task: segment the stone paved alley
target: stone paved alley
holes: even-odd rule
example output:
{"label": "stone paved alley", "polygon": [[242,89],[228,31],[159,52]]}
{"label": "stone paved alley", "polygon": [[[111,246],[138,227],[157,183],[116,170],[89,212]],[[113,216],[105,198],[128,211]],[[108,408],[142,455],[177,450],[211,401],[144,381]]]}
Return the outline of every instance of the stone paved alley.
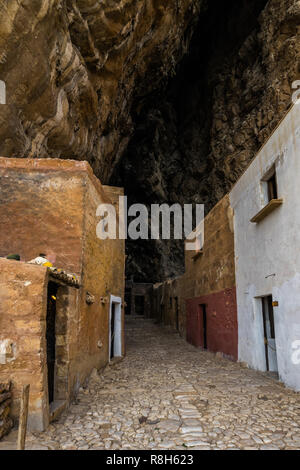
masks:
{"label": "stone paved alley", "polygon": [[127,320],[127,356],[123,361],[110,366],[99,376],[94,372],[87,388],[80,391],[77,404],[73,404],[65,414],[44,433],[28,436],[27,449],[34,449],[223,449],[300,449],[300,399],[299,395],[287,389],[273,378],[190,346],[173,331],[156,326],[152,321],[139,318]]}

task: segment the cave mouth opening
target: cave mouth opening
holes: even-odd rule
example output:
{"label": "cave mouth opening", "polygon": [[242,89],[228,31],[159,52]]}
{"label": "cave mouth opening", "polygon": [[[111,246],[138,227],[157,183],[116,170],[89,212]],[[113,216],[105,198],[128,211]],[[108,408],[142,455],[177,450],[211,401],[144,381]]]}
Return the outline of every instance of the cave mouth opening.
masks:
{"label": "cave mouth opening", "polygon": [[[216,2],[207,2],[207,7],[200,16],[190,44],[189,51],[177,66],[176,74],[159,88],[146,95],[136,97],[132,112],[135,130],[125,153],[116,167],[109,184],[123,186],[128,197],[128,204],[141,203],[148,207],[152,204],[205,204],[206,213],[225,195],[254,155],[259,146],[255,133],[250,131],[252,145],[249,149],[238,127],[260,103],[265,83],[256,84],[252,89],[251,82],[256,74],[264,75],[262,55],[263,46],[260,33],[260,15],[268,0],[223,0]],[[177,240],[137,241],[128,240],[126,248],[127,254],[126,277],[133,278],[135,282],[158,282],[184,274],[184,253],[183,242]]]}

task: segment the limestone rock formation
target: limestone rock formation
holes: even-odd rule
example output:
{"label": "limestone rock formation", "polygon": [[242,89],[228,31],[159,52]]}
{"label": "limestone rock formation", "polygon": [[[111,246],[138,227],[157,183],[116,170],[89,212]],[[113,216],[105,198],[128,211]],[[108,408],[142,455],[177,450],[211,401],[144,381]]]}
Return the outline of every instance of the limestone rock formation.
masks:
{"label": "limestone rock formation", "polygon": [[[114,181],[124,185],[130,200],[147,203],[204,203],[206,212],[224,196],[238,178],[292,104],[293,82],[300,78],[300,2],[295,0],[255,0],[238,2],[231,0],[224,2],[210,2],[207,10],[201,14],[188,54],[179,65],[175,75],[164,89],[157,90],[143,107],[135,113],[135,132],[120,165],[115,171]],[[157,281],[167,277],[173,277],[183,272],[182,248],[178,242],[145,244],[129,243],[128,274],[138,274],[138,278]]]}
{"label": "limestone rock formation", "polygon": [[[300,31],[300,0],[1,0],[0,7],[0,79],[7,83],[7,105],[0,105],[0,156],[53,157],[87,159],[102,182],[124,185],[130,201],[150,204],[154,202],[205,203],[207,211],[228,191],[290,106],[293,81],[299,79]],[[137,280],[156,281],[182,272],[182,247],[177,243],[128,244],[128,274],[137,274]]]}
{"label": "limestone rock formation", "polygon": [[173,71],[176,64],[188,47],[194,23],[198,17],[201,0],[13,0],[2,0],[0,7],[0,79],[7,83],[7,106],[2,106],[0,112],[0,156],[54,157],[84,159],[91,163],[96,173],[105,182],[127,145],[133,129],[131,115],[132,105],[156,87]]}

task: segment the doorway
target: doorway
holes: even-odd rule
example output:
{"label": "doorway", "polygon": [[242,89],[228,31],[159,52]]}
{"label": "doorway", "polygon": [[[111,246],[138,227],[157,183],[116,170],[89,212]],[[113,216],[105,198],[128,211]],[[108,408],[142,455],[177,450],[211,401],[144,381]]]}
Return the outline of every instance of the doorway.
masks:
{"label": "doorway", "polygon": [[202,334],[202,321],[200,309],[196,306],[191,308],[187,308],[186,328],[187,334],[187,341],[194,346],[199,348],[203,347]]}
{"label": "doorway", "polygon": [[58,285],[50,281],[48,285],[47,304],[46,329],[46,341],[47,359],[48,381],[48,389],[49,405],[54,401],[55,379],[56,350],[56,301],[57,295]]}
{"label": "doorway", "polygon": [[122,301],[120,297],[111,296],[110,301],[109,326],[109,362],[115,357],[122,357],[122,311],[121,307]]}
{"label": "doorway", "polygon": [[207,318],[206,305],[204,304],[202,304],[198,307],[200,307],[200,313],[202,317],[202,323],[203,341],[203,347],[206,351],[207,349]]}
{"label": "doorway", "polygon": [[145,312],[145,297],[142,295],[137,295],[134,297],[135,301],[135,314],[139,316],[144,316]]}
{"label": "doorway", "polygon": [[125,290],[125,314],[127,315],[131,315],[131,290],[127,290],[126,292]]}
{"label": "doorway", "polygon": [[272,372],[278,372],[277,353],[276,349],[275,326],[274,318],[273,301],[272,295],[268,296],[262,298],[262,306],[263,322],[264,340],[265,350],[266,366],[266,370]]}
{"label": "doorway", "polygon": [[179,331],[179,310],[178,297],[175,297],[175,320],[176,330]]}

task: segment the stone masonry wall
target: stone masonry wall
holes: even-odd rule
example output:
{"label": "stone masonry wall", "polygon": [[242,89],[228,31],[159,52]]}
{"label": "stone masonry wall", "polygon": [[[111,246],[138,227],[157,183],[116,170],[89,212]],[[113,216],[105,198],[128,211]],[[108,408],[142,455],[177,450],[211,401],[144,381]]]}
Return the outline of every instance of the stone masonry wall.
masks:
{"label": "stone masonry wall", "polygon": [[[22,363],[7,363],[4,381],[9,376],[12,368],[19,366],[15,377],[11,377],[18,389],[21,383],[34,383],[33,394],[31,392],[32,410],[37,406],[44,419],[33,423],[33,427],[41,429],[47,425],[48,395],[42,377],[46,377],[45,329],[46,307],[46,279],[41,280],[36,292],[27,291],[24,310],[22,296],[16,290],[19,281],[16,269],[21,271],[20,288],[29,290],[28,283],[37,271],[46,275],[45,268],[24,264],[41,252],[51,255],[54,265],[76,274],[82,284],[80,290],[59,288],[57,298],[56,346],[57,352],[55,398],[70,401],[93,369],[105,367],[108,360],[108,326],[110,294],[124,298],[124,269],[125,255],[124,240],[99,240],[96,235],[96,209],[100,203],[118,203],[118,197],[123,192],[118,188],[104,189],[86,162],[53,160],[0,159],[0,257],[12,253],[20,253],[22,263],[0,259],[7,271],[1,270],[1,298],[7,297],[7,306],[1,302],[0,311],[0,320],[7,330],[4,338],[11,338],[19,351],[19,342],[26,340],[27,335],[33,335],[32,342],[25,343],[28,356],[17,357]],[[9,320],[9,315],[21,315],[17,323]],[[22,275],[23,271],[32,273],[28,279]],[[39,311],[34,310],[31,303],[38,304]],[[93,303],[87,303],[87,294],[93,299]],[[29,316],[24,322],[22,316],[27,312]],[[37,393],[40,404],[35,403]],[[3,372],[1,368],[0,375],[2,382]],[[25,376],[28,367],[29,376]]]}
{"label": "stone masonry wall", "polygon": [[[84,186],[84,226],[83,230],[82,287],[83,293],[80,300],[80,316],[77,333],[77,342],[72,349],[70,369],[71,380],[75,390],[79,383],[83,382],[93,368],[99,368],[105,366],[108,360],[108,348],[109,304],[108,300],[110,295],[114,295],[124,299],[125,277],[124,267],[125,263],[125,245],[124,240],[101,240],[97,238],[96,231],[97,224],[100,219],[96,217],[97,206],[102,203],[113,203],[118,211],[118,196],[123,194],[122,189],[103,187],[105,196],[98,192],[97,184],[87,176]],[[94,298],[93,304],[87,304],[85,296],[88,291]],[[102,297],[106,302],[101,302]]]}
{"label": "stone masonry wall", "polygon": [[12,399],[11,411],[12,417],[17,418],[19,411],[19,402],[23,385],[30,384],[29,419],[29,426],[33,425],[38,429],[42,429],[45,423],[42,418],[47,405],[47,399],[45,395],[46,379],[44,372],[46,365],[45,345],[46,341],[45,336],[47,281],[46,268],[0,258],[0,343],[2,351],[0,365],[0,379],[2,383],[12,381]]}
{"label": "stone masonry wall", "polygon": [[[235,284],[234,240],[233,227],[233,213],[229,203],[229,196],[227,195],[215,206],[205,218],[204,231],[204,241],[203,254],[195,258],[195,251],[185,251],[186,273],[182,276],[158,285],[154,289],[154,303],[156,314],[164,324],[174,326],[178,324],[180,333],[185,336],[187,332],[187,319],[197,314],[199,305],[205,304],[207,308],[207,316],[208,348],[215,352],[219,351],[229,356],[237,358],[237,320]],[[178,321],[175,317],[178,304]],[[200,334],[203,326],[199,325]]]}
{"label": "stone masonry wall", "polygon": [[9,432],[13,426],[13,421],[10,416],[11,400],[11,393],[10,389],[11,387],[11,383],[4,384],[0,382],[0,439],[9,433]]}
{"label": "stone masonry wall", "polygon": [[5,256],[10,253],[20,253],[21,260],[28,261],[34,258],[40,253],[52,254],[55,260],[53,264],[70,272],[81,274],[82,255],[83,197],[83,183],[81,173],[82,163],[78,163],[54,160],[46,160],[8,159],[0,158],[0,200],[1,208],[0,231],[0,256]]}

